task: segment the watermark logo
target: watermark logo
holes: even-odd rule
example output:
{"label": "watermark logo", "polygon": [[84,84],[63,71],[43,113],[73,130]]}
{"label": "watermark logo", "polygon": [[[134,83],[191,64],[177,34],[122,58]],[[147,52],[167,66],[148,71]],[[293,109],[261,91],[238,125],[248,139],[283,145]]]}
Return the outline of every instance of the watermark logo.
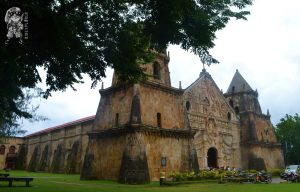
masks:
{"label": "watermark logo", "polygon": [[8,44],[12,38],[15,38],[19,39],[19,43],[22,44],[23,44],[23,39],[28,39],[28,12],[24,12],[24,14],[19,7],[11,7],[11,8],[7,10],[5,17],[5,19],[4,19],[7,25],[7,39],[5,43]]}

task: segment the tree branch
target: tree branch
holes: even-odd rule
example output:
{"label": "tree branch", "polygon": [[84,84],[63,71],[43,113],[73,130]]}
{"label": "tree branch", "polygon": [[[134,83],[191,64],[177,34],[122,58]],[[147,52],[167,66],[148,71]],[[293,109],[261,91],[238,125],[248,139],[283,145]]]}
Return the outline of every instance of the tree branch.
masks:
{"label": "tree branch", "polygon": [[61,8],[59,9],[58,14],[63,15],[64,15],[70,11],[74,9],[80,5],[88,1],[89,0],[73,0],[73,1],[67,4],[62,4]]}

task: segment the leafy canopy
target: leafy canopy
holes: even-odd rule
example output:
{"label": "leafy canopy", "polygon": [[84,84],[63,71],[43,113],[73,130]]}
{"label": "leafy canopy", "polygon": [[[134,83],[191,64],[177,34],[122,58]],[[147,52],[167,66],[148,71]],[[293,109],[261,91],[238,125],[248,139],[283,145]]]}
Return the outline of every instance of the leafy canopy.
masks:
{"label": "leafy canopy", "polygon": [[[151,61],[150,50],[162,51],[170,44],[179,44],[183,49],[191,51],[198,55],[203,63],[209,64],[218,62],[209,53],[209,49],[214,46],[215,32],[225,27],[230,18],[243,19],[250,13],[245,10],[246,6],[252,4],[252,0],[18,0],[0,0],[0,14],[3,19],[6,12],[12,6],[20,7],[22,11],[28,13],[28,33],[29,37],[22,46],[17,41],[10,41],[9,45],[4,44],[7,31],[5,22],[0,22],[0,71],[0,106],[3,111],[11,111],[20,116],[25,116],[15,102],[24,96],[22,88],[34,88],[41,80],[38,68],[42,68],[47,72],[46,81],[47,88],[44,93],[45,98],[53,91],[64,90],[75,83],[81,82],[83,74],[88,74],[93,81],[92,87],[105,76],[105,68],[112,67],[122,81],[135,81],[146,78],[140,64]],[[0,113],[0,118],[5,118],[5,113]]]}
{"label": "leafy canopy", "polygon": [[288,164],[300,164],[300,118],[298,114],[296,114],[293,116],[286,114],[286,116],[280,120],[280,121],[276,126],[275,132],[278,140],[282,145],[283,153],[284,151],[285,162]]}

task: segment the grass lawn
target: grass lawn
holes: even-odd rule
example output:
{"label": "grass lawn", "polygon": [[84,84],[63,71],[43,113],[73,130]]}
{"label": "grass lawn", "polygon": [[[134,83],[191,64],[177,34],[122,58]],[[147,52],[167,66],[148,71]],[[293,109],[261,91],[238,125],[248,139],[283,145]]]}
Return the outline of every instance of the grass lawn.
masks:
{"label": "grass lawn", "polygon": [[300,191],[300,183],[271,184],[231,184],[233,183],[225,184],[211,183],[183,184],[175,186],[166,186],[160,187],[158,182],[151,182],[150,184],[142,185],[128,185],[120,184],[116,182],[112,181],[81,181],[78,175],[54,174],[44,173],[34,173],[23,171],[9,171],[10,176],[27,177],[34,177],[34,179],[31,183],[31,187],[25,187],[25,182],[19,182],[13,183],[13,187],[8,187],[8,182],[0,182],[0,192],[70,192],[136,192],[158,192],[162,191],[171,192],[191,192],[195,191],[204,192],[296,192]]}

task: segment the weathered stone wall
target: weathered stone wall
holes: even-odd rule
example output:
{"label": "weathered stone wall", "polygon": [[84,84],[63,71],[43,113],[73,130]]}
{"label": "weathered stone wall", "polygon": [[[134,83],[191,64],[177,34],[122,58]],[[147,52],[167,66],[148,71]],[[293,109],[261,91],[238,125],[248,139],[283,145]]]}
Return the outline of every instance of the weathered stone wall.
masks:
{"label": "weathered stone wall", "polygon": [[243,168],[248,169],[265,169],[270,170],[276,168],[280,168],[284,167],[284,161],[282,152],[281,145],[277,143],[276,137],[269,116],[261,115],[257,115],[253,113],[240,113],[241,120],[242,148],[243,153],[242,156]]}
{"label": "weathered stone wall", "polygon": [[240,113],[241,125],[241,136],[242,142],[253,141],[257,141],[269,143],[277,143],[277,141],[275,133],[272,125],[270,120],[270,116],[263,115],[263,114],[259,115],[249,112],[243,112],[245,113]]}
{"label": "weathered stone wall", "polygon": [[246,91],[248,92],[244,92],[227,94],[224,95],[227,97],[228,101],[231,105],[231,107],[235,109],[237,113],[242,112],[250,112],[248,111],[254,112],[257,114],[262,114],[261,108],[258,99],[258,93],[255,91]]}
{"label": "weathered stone wall", "polygon": [[18,156],[21,147],[24,143],[24,142],[23,138],[17,137],[0,137],[0,147],[3,146],[5,147],[5,150],[3,154],[0,154],[0,170],[4,169],[6,165],[5,166],[7,156],[9,152],[9,148],[11,147],[15,147],[15,155],[13,156]]}
{"label": "weathered stone wall", "polygon": [[215,149],[217,152],[217,165],[215,166],[222,167],[220,166],[240,167],[241,153],[239,144],[240,142],[240,137],[239,120],[219,89],[209,74],[204,71],[201,74],[199,79],[195,81],[192,85],[185,90],[183,105],[185,106],[186,122],[188,126],[197,131],[194,140],[194,146],[197,152],[199,165],[202,169],[208,167],[208,149]]}
{"label": "weathered stone wall", "polygon": [[242,165],[244,169],[253,169],[260,170],[265,169],[270,171],[271,170],[277,168],[283,168],[284,166],[284,161],[282,157],[283,156],[281,148],[281,146],[277,144],[265,143],[248,143],[242,145]]}
{"label": "weathered stone wall", "polygon": [[27,149],[27,169],[31,171],[44,171],[60,173],[79,173],[83,162],[88,140],[87,132],[91,130],[93,119],[86,122],[79,123],[72,125],[67,126],[45,132],[37,133],[26,137]]}
{"label": "weathered stone wall", "polygon": [[[142,183],[149,176],[148,180],[159,180],[160,172],[170,173],[174,171],[190,171],[189,163],[190,153],[189,138],[180,138],[173,135],[161,135],[159,131],[154,134],[148,131],[142,132],[135,132],[113,137],[98,137],[100,136],[91,137],[89,146],[81,176],[82,179],[107,179],[118,180],[125,183]],[[162,158],[166,158],[166,166],[162,166]],[[141,178],[141,182],[139,182],[139,178]]]}
{"label": "weathered stone wall", "polygon": [[95,124],[92,131],[96,131],[109,128],[116,127],[123,125],[129,122],[130,113],[131,109],[131,104],[133,96],[133,87],[131,86],[126,86],[122,87],[112,87],[105,90],[100,90],[101,96],[101,98],[97,111]]}
{"label": "weathered stone wall", "polygon": [[[189,144],[189,140],[186,138],[167,137],[154,135],[144,135],[143,139],[146,146],[146,151],[148,163],[150,179],[156,181],[158,181],[160,177],[160,172],[166,172],[166,176],[167,175],[175,171],[186,172],[191,171],[191,167],[189,167],[189,160],[191,153]],[[166,158],[166,166],[162,166],[162,158]]]}
{"label": "weathered stone wall", "polygon": [[108,137],[104,138],[90,137],[89,145],[81,174],[81,179],[109,179],[116,180],[118,179],[121,163],[123,152],[125,148],[126,140],[125,136],[121,136],[119,137]]}
{"label": "weathered stone wall", "polygon": [[183,106],[181,105],[182,101],[182,96],[178,89],[171,89],[166,87],[148,83],[146,84],[142,84],[139,86],[141,106],[141,118],[143,124],[158,127],[158,123],[157,114],[160,113],[161,117],[161,127],[171,129],[183,129],[184,125]]}

